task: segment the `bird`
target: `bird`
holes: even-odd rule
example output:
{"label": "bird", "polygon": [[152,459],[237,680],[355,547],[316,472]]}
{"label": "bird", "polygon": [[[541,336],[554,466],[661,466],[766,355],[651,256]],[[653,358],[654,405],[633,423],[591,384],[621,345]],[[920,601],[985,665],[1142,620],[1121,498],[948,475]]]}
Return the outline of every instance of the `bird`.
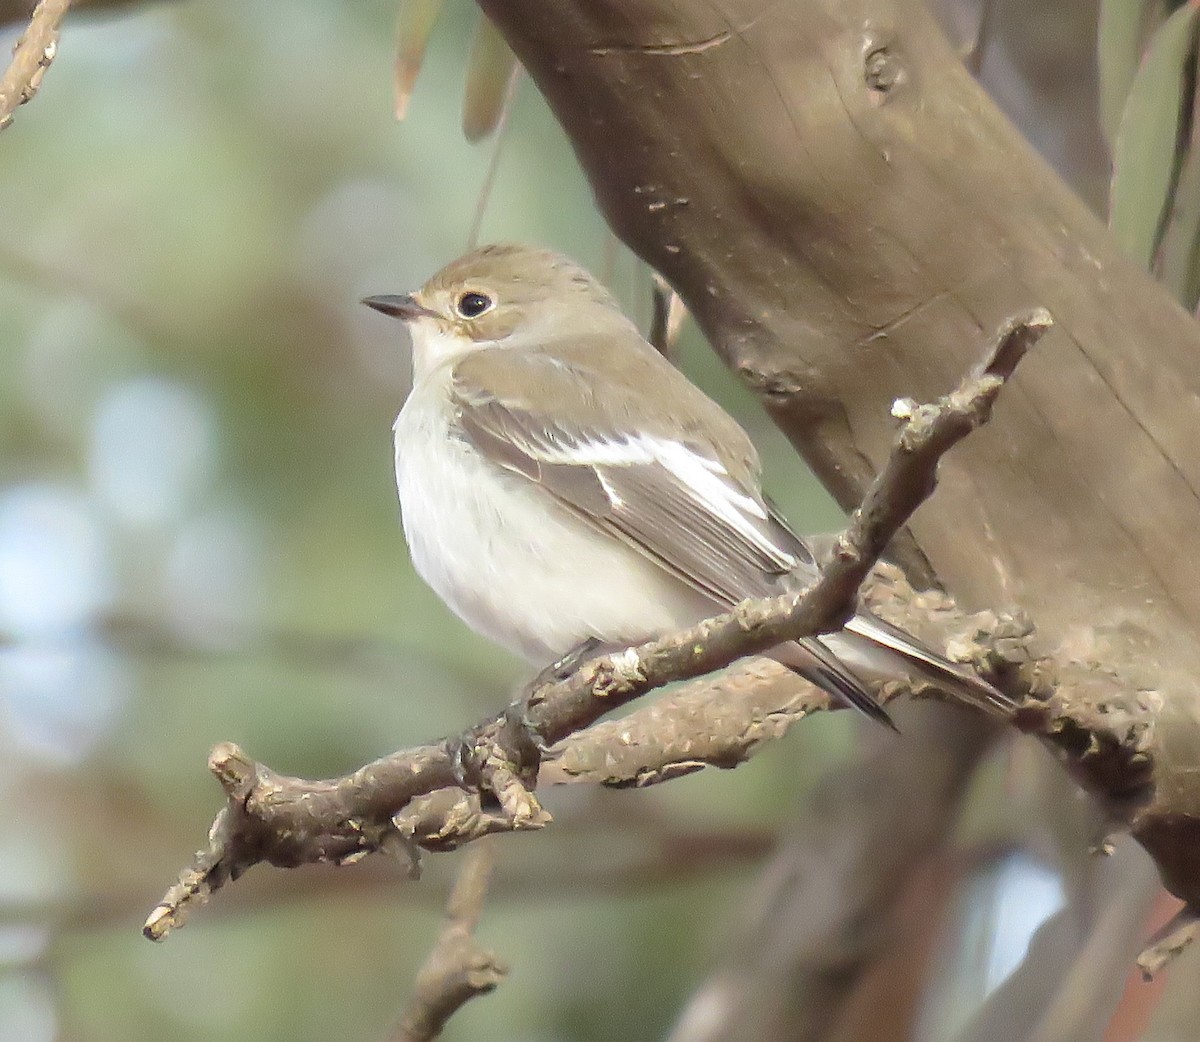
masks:
{"label": "bird", "polygon": [[[556,252],[517,243],[480,247],[446,265],[414,293],[368,296],[362,303],[403,322],[411,334],[412,388],[394,424],[395,472],[403,530],[417,574],[468,627],[543,669],[565,668],[600,650],[631,647],[727,611],[741,601],[800,590],[819,575],[815,554],[764,495],[756,447],[740,425],[647,341],[604,286],[581,266]],[[871,683],[920,679],[958,699],[1002,716],[1012,708],[1010,700],[984,679],[859,606],[841,630],[780,645],[768,655],[837,699],[892,727],[891,719],[872,692]]]}

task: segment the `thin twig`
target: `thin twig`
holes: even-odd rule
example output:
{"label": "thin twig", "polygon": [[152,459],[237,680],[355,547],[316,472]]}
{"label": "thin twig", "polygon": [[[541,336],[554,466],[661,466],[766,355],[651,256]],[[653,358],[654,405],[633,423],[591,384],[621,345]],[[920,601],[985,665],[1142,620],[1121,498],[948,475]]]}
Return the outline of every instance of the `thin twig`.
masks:
{"label": "thin twig", "polygon": [[668,360],[675,361],[675,348],[687,311],[682,300],[661,275],[651,271],[651,284],[652,315],[647,340]]}
{"label": "thin twig", "polygon": [[[448,740],[391,754],[339,779],[314,782],[281,776],[228,742],[214,748],[208,764],[225,791],[228,803],[213,823],[207,844],[146,920],[145,936],[159,940],[223,885],[261,861],[284,867],[320,861],[346,863],[388,848],[413,861],[419,848],[444,850],[493,832],[540,828],[550,820],[532,793],[539,761],[535,740],[551,745],[591,725],[602,716],[667,683],[701,676],[790,640],[838,629],[854,607],[857,592],[889,541],[933,489],[940,456],[987,419],[1001,387],[1021,357],[1051,327],[1050,315],[1041,308],[1003,326],[979,372],[933,406],[898,403],[896,411],[905,420],[891,455],[815,583],[803,592],[739,604],[730,612],[677,633],[584,664],[565,679],[538,687],[526,700]],[[420,798],[441,789],[467,791],[447,812],[432,812]],[[479,789],[500,801],[499,811],[472,793]]]}
{"label": "thin twig", "polygon": [[411,997],[393,1037],[393,1042],[428,1042],[440,1034],[449,1018],[468,1001],[494,990],[509,970],[496,955],[480,946],[474,938],[495,862],[494,843],[484,842],[469,849],[446,905],[446,920],[435,944],[418,972]]}
{"label": "thin twig", "polygon": [[963,63],[968,70],[976,79],[980,76],[988,47],[990,43],[992,17],[994,4],[991,0],[981,0],[981,8],[979,18],[973,38],[963,54]]}
{"label": "thin twig", "polygon": [[18,40],[14,48],[14,57],[0,81],[0,131],[12,122],[16,108],[29,101],[37,92],[46,69],[56,55],[61,23],[70,5],[70,0],[39,0],[26,30]]}
{"label": "thin twig", "polygon": [[467,249],[474,249],[478,244],[487,207],[498,176],[499,167],[504,146],[508,136],[510,115],[515,102],[516,92],[523,74],[523,67],[518,63],[513,69],[509,77],[501,110],[497,122],[495,139],[468,234]]}
{"label": "thin twig", "polygon": [[621,242],[612,229],[605,225],[602,249],[602,262],[600,270],[600,276],[602,283],[612,289],[615,281]]}
{"label": "thin twig", "polygon": [[1194,910],[1186,906],[1178,911],[1149,941],[1138,957],[1137,964],[1146,980],[1150,980],[1177,956],[1194,942],[1200,930],[1200,918]]}

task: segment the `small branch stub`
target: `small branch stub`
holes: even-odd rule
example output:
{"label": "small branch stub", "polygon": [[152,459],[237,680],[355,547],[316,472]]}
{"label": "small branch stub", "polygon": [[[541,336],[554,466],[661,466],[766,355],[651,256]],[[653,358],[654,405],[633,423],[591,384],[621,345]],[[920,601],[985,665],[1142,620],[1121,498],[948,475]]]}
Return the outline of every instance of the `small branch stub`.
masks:
{"label": "small branch stub", "polygon": [[1200,916],[1185,906],[1164,926],[1152,938],[1136,960],[1146,982],[1150,980],[1169,963],[1193,943],[1200,932]]}

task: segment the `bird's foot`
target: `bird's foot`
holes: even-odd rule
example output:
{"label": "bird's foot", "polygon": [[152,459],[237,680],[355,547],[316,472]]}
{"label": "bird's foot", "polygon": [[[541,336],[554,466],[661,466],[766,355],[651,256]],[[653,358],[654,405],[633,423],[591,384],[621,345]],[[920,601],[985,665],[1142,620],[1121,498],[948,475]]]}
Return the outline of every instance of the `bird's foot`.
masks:
{"label": "bird's foot", "polygon": [[582,641],[553,663],[540,671],[524,688],[521,694],[505,711],[505,729],[514,747],[522,753],[522,759],[535,758],[539,760],[548,750],[549,746],[532,716],[530,711],[540,702],[539,691],[548,685],[560,683],[572,676],[583,664],[603,651],[606,646],[599,638],[589,637]]}
{"label": "bird's foot", "polygon": [[450,750],[455,781],[465,792],[476,794],[481,810],[486,814],[500,813],[514,829],[538,828],[551,820],[534,795],[541,759],[541,747],[531,736],[536,735],[521,713],[521,702],[509,708],[498,723],[478,730],[471,739],[459,738],[453,740]]}
{"label": "bird's foot", "polygon": [[575,646],[556,661],[539,672],[527,686],[526,693],[532,693],[542,686],[563,681],[572,675],[583,663],[597,655],[606,645],[597,637],[588,637]]}
{"label": "bird's foot", "polygon": [[531,704],[528,698],[522,697],[511,703],[504,712],[503,741],[515,764],[523,769],[531,769],[535,775],[542,757],[548,752],[549,746],[530,713]]}

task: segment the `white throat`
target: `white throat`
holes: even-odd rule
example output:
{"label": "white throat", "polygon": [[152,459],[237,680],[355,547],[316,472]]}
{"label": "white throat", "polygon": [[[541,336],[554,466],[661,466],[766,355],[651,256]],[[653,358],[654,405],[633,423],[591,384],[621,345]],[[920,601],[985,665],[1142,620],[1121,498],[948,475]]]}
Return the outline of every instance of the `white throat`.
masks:
{"label": "white throat", "polygon": [[446,332],[436,321],[430,318],[420,318],[410,323],[409,328],[412,340],[412,362],[414,383],[418,382],[428,374],[449,362],[458,359],[479,348],[480,344],[470,338]]}

